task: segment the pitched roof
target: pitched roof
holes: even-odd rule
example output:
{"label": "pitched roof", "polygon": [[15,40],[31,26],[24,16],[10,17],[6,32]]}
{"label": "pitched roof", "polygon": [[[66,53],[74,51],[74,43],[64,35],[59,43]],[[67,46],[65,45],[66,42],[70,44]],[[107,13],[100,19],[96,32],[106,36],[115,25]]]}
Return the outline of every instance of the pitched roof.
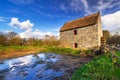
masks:
{"label": "pitched roof", "polygon": [[82,18],[80,18],[76,20],[71,21],[64,24],[62,28],[61,27],[60,32],[73,29],[84,27],[91,25],[96,24],[98,17],[100,13],[98,11],[97,13],[86,16]]}

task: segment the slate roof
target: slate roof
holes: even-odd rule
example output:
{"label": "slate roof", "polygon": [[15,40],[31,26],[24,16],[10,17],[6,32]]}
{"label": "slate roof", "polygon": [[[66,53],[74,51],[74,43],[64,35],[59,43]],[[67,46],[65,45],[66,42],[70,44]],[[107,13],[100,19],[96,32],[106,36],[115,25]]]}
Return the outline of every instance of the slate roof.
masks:
{"label": "slate roof", "polygon": [[84,27],[91,25],[93,25],[97,23],[98,17],[100,13],[98,12],[84,17],[82,18],[80,18],[76,20],[75,20],[65,23],[61,29],[60,28],[60,32],[74,29]]}

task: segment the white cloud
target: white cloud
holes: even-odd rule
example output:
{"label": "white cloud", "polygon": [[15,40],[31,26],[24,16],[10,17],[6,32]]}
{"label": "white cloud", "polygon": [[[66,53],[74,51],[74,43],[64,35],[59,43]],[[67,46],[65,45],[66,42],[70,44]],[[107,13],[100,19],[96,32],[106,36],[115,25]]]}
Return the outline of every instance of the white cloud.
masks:
{"label": "white cloud", "polygon": [[101,0],[97,2],[99,3],[97,4],[101,4],[99,5],[103,4],[103,0]]}
{"label": "white cloud", "polygon": [[27,21],[20,22],[18,18],[13,18],[15,17],[11,18],[11,22],[9,24],[11,27],[23,29],[25,30],[30,29],[35,25],[29,21],[31,20],[25,20]]}
{"label": "white cloud", "polygon": [[88,4],[86,0],[82,0],[80,1],[84,4],[85,8],[89,9],[88,8]]}
{"label": "white cloud", "polygon": [[[87,0],[71,0],[70,4],[69,9],[71,9],[77,12],[85,11],[87,13],[91,13],[90,8],[89,10],[89,5]],[[64,10],[64,7],[60,7],[63,8]]]}
{"label": "white cloud", "polygon": [[[98,0],[96,1],[97,3],[93,5],[92,6],[91,1],[87,0],[70,0],[69,4],[68,2],[69,6],[61,5],[61,9],[65,11],[68,11],[68,7],[70,11],[71,10],[72,10],[76,12],[82,12],[83,11],[87,13],[85,14],[89,14],[94,12],[99,11],[103,12],[104,10],[114,8],[115,7],[119,8],[120,7],[119,3],[120,5],[120,1],[118,0],[114,1],[116,0]],[[117,8],[113,9],[115,10]],[[94,1],[93,2],[94,4]]]}
{"label": "white cloud", "polygon": [[102,22],[104,27],[105,25],[104,29],[106,29],[112,32],[117,32],[115,31],[120,32],[120,11],[117,11],[117,12],[110,14],[109,14],[102,16]]}
{"label": "white cloud", "polygon": [[35,25],[28,20],[21,22],[20,22],[18,18],[11,18],[11,23],[10,21],[9,25],[14,28],[18,28],[26,31],[20,33],[18,34],[22,37],[20,38],[42,38],[46,35],[52,36],[53,35],[58,36],[58,34],[54,34],[51,32],[41,32],[41,31],[37,29],[33,30],[33,26]]}
{"label": "white cloud", "polygon": [[77,11],[75,12],[81,11],[81,6],[80,8],[81,2],[81,0],[72,0],[70,3],[70,7],[71,9]]}
{"label": "white cloud", "polygon": [[30,30],[26,30],[25,32],[20,33],[20,36],[23,38],[37,38],[41,39],[42,38],[46,35],[52,36],[53,35],[58,36],[50,32],[45,32],[47,33],[41,32],[41,31],[37,29],[36,30],[28,29]]}
{"label": "white cloud", "polygon": [[81,0],[81,1],[83,4],[85,8],[85,12],[90,13],[91,13],[89,9],[89,6],[87,0]]}
{"label": "white cloud", "polygon": [[99,6],[98,4],[96,8],[101,11],[107,8],[112,8],[113,6],[112,5],[112,1],[109,1],[105,3],[104,4],[103,0],[102,0],[99,2]]}
{"label": "white cloud", "polygon": [[[102,0],[98,1],[98,4],[92,8],[95,10],[96,9],[102,12],[106,9],[110,9],[115,7],[118,8],[120,7],[120,1],[118,0],[114,1],[116,0],[112,0],[104,1],[106,0]],[[115,9],[114,8],[114,10],[115,10]]]}

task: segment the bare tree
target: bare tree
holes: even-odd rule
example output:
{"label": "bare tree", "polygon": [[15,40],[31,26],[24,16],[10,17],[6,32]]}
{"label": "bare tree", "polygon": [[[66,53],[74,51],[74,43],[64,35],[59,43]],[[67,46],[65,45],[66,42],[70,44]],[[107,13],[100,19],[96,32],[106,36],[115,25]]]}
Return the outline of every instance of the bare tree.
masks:
{"label": "bare tree", "polygon": [[108,41],[108,40],[110,37],[111,36],[109,31],[107,30],[103,30],[103,34],[104,38]]}
{"label": "bare tree", "polygon": [[110,45],[119,46],[120,48],[120,36],[117,32],[109,38],[108,43]]}
{"label": "bare tree", "polygon": [[11,46],[16,46],[20,45],[21,41],[21,39],[19,35],[17,33],[13,32],[9,32],[7,35],[8,39],[8,45]]}
{"label": "bare tree", "polygon": [[7,37],[4,33],[0,32],[0,46],[4,46],[7,45]]}
{"label": "bare tree", "polygon": [[59,41],[57,37],[58,36],[53,36],[45,35],[45,36],[42,41],[42,45],[45,46],[58,46],[59,45]]}

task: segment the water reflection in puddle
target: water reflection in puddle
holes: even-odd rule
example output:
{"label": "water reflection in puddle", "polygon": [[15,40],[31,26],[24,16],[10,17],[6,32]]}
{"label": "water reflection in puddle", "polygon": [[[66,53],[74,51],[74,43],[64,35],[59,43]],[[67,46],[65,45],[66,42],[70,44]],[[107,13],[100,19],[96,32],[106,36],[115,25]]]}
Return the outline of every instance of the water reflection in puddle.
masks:
{"label": "water reflection in puddle", "polygon": [[0,65],[0,80],[4,79],[5,80],[51,80],[56,77],[62,76],[63,74],[63,72],[59,70],[57,70],[57,71],[52,68],[51,68],[54,63],[61,59],[61,56],[57,54],[49,53],[50,54],[46,53],[40,53],[42,54],[30,55],[26,56],[13,59],[3,61]]}

